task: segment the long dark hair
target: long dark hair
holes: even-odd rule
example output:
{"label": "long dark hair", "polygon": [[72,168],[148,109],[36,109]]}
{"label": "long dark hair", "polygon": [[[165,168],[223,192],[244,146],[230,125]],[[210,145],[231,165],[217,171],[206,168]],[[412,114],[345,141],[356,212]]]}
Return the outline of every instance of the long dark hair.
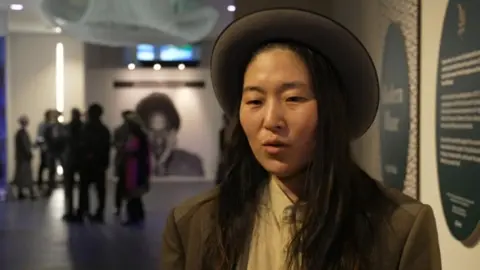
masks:
{"label": "long dark hair", "polygon": [[[303,220],[300,227],[294,235],[290,244],[287,258],[289,269],[296,269],[300,263],[298,259],[301,253],[301,269],[310,270],[370,269],[376,241],[376,231],[384,220],[389,203],[387,199],[373,180],[356,165],[351,156],[348,114],[341,81],[326,57],[300,45],[285,43],[276,43],[263,46],[255,55],[269,48],[276,47],[286,48],[295,52],[302,58],[311,73],[312,85],[318,104],[318,124],[316,132],[316,148],[309,164],[305,170],[305,178],[301,195]],[[262,192],[268,181],[268,174],[254,157],[240,122],[238,112],[230,120],[229,137],[224,160],[228,171],[220,187],[215,216],[216,221],[207,242],[206,261],[215,264],[209,266],[218,269],[233,269],[244,254],[254,225],[258,205]]]}

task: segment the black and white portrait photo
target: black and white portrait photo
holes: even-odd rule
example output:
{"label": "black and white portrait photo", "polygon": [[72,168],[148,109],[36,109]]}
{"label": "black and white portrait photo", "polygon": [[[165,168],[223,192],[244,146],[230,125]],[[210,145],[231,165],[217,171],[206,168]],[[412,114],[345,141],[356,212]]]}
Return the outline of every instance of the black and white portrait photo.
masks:
{"label": "black and white portrait photo", "polygon": [[200,177],[204,177],[204,171],[202,159],[197,154],[190,152],[186,149],[179,148],[177,144],[177,135],[181,128],[182,120],[178,111],[170,97],[163,93],[156,92],[148,95],[141,99],[136,105],[135,110],[142,120],[148,132],[150,144],[152,176],[156,177],[173,176]]}

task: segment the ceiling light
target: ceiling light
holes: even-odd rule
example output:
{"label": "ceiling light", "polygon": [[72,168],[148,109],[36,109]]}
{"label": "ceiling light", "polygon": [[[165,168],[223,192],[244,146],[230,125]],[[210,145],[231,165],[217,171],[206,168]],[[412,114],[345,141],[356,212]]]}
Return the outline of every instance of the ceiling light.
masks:
{"label": "ceiling light", "polygon": [[153,69],[156,70],[160,70],[161,69],[161,65],[157,63],[158,64],[154,64]]}
{"label": "ceiling light", "polygon": [[183,64],[179,64],[178,67],[179,70],[184,70],[185,69],[185,65],[182,63]]}
{"label": "ceiling light", "polygon": [[59,27],[55,27],[54,30],[56,33],[61,33],[62,31],[63,30]]}
{"label": "ceiling light", "polygon": [[23,8],[23,5],[19,4],[11,4],[10,7],[11,11],[12,10],[18,11],[23,10],[24,6]]}
{"label": "ceiling light", "polygon": [[129,63],[131,64],[127,64],[129,65],[127,66],[129,70],[134,70],[135,68],[136,67],[134,63]]}
{"label": "ceiling light", "polygon": [[236,6],[232,5],[228,5],[230,6],[227,6],[227,10],[230,12],[235,12],[236,10]]}

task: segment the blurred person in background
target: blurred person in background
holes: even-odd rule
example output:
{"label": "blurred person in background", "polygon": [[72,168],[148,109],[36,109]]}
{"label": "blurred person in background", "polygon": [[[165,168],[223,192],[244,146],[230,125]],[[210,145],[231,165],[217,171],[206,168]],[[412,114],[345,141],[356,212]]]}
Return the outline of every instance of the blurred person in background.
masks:
{"label": "blurred person in background", "polygon": [[47,147],[48,165],[48,186],[46,191],[45,196],[49,197],[52,193],[56,186],[57,166],[61,166],[62,170],[64,167],[64,160],[67,141],[67,132],[64,125],[58,120],[62,115],[62,113],[54,109],[50,114],[50,124],[46,127],[45,134],[45,142]]}
{"label": "blurred person in background", "polygon": [[[102,122],[101,117],[103,113],[103,107],[96,103],[89,106],[87,113],[87,119],[84,125],[82,136],[82,163],[80,183],[80,206],[78,212],[78,218],[82,219],[87,216],[92,222],[99,223],[104,223],[104,214],[106,199],[106,172],[109,165],[111,140],[109,130]],[[89,197],[89,189],[91,184],[94,184],[97,195],[97,200],[98,205],[95,213],[90,216]]]}
{"label": "blurred person in background", "polygon": [[115,191],[115,215],[120,216],[121,214],[123,202],[125,198],[125,179],[123,176],[123,170],[125,155],[125,145],[128,139],[129,133],[127,118],[133,111],[127,110],[122,112],[122,124],[115,129],[113,133],[113,146],[115,149],[114,166],[115,174],[117,181]]}
{"label": "blurred person in background", "polygon": [[52,117],[53,110],[49,109],[44,112],[44,120],[38,125],[35,146],[39,148],[40,152],[40,160],[37,175],[37,183],[39,191],[43,191],[43,186],[44,182],[43,175],[45,170],[48,169],[48,156],[47,145],[45,141],[45,133],[48,126],[52,121]]}
{"label": "blurred person in background", "polygon": [[[71,110],[71,121],[66,125],[67,137],[67,141],[65,159],[64,189],[65,193],[65,213],[63,217],[64,221],[75,221],[80,218],[76,215],[76,208],[78,208],[78,204],[74,206],[74,188],[76,184],[75,178],[78,177],[79,179],[83,176],[81,175],[82,157],[82,143],[83,123],[81,119],[81,113],[79,109],[75,108]],[[77,198],[77,203],[80,201]]]}
{"label": "blurred person in background", "polygon": [[27,128],[29,121],[28,116],[21,116],[18,120],[20,127],[16,133],[15,138],[15,171],[13,184],[17,187],[18,191],[17,198],[20,199],[25,199],[24,189],[28,189],[30,198],[34,199],[35,195],[33,187],[33,175],[31,163],[33,155],[32,154],[32,144]]}
{"label": "blurred person in background", "polygon": [[128,137],[123,150],[125,155],[121,162],[121,167],[120,176],[123,180],[125,184],[125,193],[128,199],[127,206],[127,219],[124,225],[134,225],[143,223],[145,216],[145,212],[142,199],[143,195],[147,193],[149,189],[150,165],[150,158],[148,136],[141,118],[135,114],[129,114],[127,119],[128,127]]}

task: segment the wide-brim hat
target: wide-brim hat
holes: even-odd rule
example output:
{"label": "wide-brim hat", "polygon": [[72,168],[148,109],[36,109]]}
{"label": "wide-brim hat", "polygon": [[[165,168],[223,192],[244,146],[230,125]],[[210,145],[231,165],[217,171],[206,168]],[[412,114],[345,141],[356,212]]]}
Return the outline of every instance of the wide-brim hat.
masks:
{"label": "wide-brim hat", "polygon": [[351,128],[350,133],[352,138],[358,138],[366,132],[373,122],[377,112],[379,101],[379,89],[378,78],[373,61],[362,43],[348,30],[340,24],[324,16],[309,11],[287,8],[278,8],[260,11],[250,14],[236,20],[226,27],[215,42],[211,57],[211,76],[213,88],[218,101],[227,116],[232,116],[240,100],[245,69],[254,52],[264,45],[273,42],[293,42],[307,47],[313,51],[322,54],[331,64],[338,74],[345,92],[349,121]]}

